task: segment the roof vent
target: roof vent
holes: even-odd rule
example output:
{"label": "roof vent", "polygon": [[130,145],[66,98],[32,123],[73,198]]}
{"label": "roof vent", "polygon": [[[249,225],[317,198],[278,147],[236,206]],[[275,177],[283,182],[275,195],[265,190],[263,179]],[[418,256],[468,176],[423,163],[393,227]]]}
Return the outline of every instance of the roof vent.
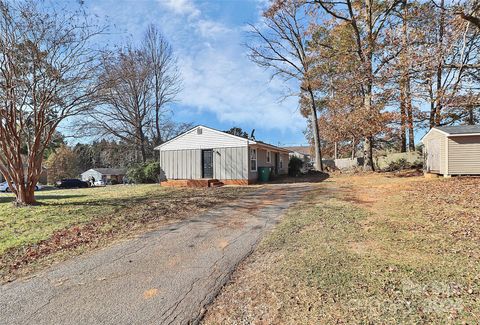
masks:
{"label": "roof vent", "polygon": [[197,134],[200,135],[202,134],[202,128],[198,128],[197,130]]}

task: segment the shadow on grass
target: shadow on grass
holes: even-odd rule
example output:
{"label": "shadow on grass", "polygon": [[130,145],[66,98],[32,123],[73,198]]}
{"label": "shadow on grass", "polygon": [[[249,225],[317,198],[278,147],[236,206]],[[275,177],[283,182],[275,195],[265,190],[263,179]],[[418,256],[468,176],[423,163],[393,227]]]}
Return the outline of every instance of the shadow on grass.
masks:
{"label": "shadow on grass", "polygon": [[[68,199],[75,198],[84,197],[87,195],[35,195],[35,199],[38,201],[47,200],[57,200]],[[15,200],[15,196],[11,195],[8,196],[0,196],[0,203],[7,203],[12,202]]]}
{"label": "shadow on grass", "polygon": [[56,194],[51,194],[49,195],[35,195],[36,200],[56,200],[69,199],[76,198],[85,197],[88,195],[77,194],[61,195],[63,194],[54,195]]}
{"label": "shadow on grass", "polygon": [[277,184],[300,183],[317,183],[322,182],[329,178],[330,176],[328,173],[316,172],[313,171],[306,174],[302,174],[296,177],[290,176],[284,175],[286,176],[278,176],[274,178],[274,179],[270,181],[265,183],[266,184],[270,183],[273,184]]}
{"label": "shadow on grass", "polygon": [[[111,198],[103,198],[99,199],[93,198],[85,200],[75,201],[62,201],[63,198],[67,198],[70,196],[59,196],[51,195],[53,196],[40,197],[36,197],[40,205],[51,206],[60,206],[69,207],[67,206],[76,207],[74,206],[81,207],[83,206],[88,207],[100,207],[104,208],[107,206],[111,206],[119,208],[127,207],[135,205],[145,201],[153,197],[147,196],[130,197],[126,198],[125,197]],[[72,195],[71,198],[78,197],[84,197],[87,195]],[[48,202],[49,198],[50,199],[58,199],[58,202]],[[45,199],[47,202],[40,202]]]}
{"label": "shadow on grass", "polygon": [[[134,197],[124,198],[126,197],[112,198],[105,198],[97,199],[93,197],[89,199],[76,201],[69,201],[69,199],[84,198],[89,196],[87,195],[74,194],[70,195],[35,195],[36,203],[34,206],[83,206],[100,207],[104,207],[108,205],[121,207],[125,207],[143,202],[144,201],[152,197],[146,196]],[[16,200],[14,196],[0,196],[0,204],[5,203],[12,203]]]}

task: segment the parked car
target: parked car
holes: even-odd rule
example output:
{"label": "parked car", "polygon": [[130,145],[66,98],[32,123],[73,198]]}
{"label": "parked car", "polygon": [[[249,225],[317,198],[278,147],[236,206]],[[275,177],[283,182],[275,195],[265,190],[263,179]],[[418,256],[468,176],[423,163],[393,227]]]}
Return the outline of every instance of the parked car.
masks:
{"label": "parked car", "polygon": [[[4,183],[0,183],[0,191],[3,192],[9,192],[11,191],[9,187],[7,182],[2,182]],[[37,191],[41,189],[42,188],[40,184],[37,184],[35,187],[35,191]]]}
{"label": "parked car", "polygon": [[86,182],[78,179],[62,179],[62,180],[57,182],[56,184],[57,188],[88,188],[89,186],[90,185]]}
{"label": "parked car", "polygon": [[94,182],[94,186],[106,186],[106,185],[105,181],[101,180],[98,180]]}

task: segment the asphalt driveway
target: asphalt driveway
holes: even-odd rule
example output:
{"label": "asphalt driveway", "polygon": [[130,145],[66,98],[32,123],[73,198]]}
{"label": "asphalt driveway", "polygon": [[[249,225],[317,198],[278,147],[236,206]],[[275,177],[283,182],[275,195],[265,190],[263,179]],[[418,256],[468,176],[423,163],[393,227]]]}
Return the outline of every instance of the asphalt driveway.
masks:
{"label": "asphalt driveway", "polygon": [[187,221],[177,223],[89,254],[59,264],[26,280],[20,280],[0,286],[0,324],[175,324],[196,323],[201,319],[205,307],[216,295],[240,261],[250,253],[267,230],[276,223],[287,208],[312,189],[313,185],[303,183],[268,185],[246,195],[240,199],[195,216]]}

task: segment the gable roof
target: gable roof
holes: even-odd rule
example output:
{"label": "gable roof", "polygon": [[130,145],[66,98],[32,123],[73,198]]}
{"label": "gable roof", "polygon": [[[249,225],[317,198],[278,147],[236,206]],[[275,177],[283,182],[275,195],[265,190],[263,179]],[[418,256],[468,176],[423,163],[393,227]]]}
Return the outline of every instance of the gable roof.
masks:
{"label": "gable roof", "polygon": [[447,136],[447,137],[464,136],[476,136],[480,135],[480,125],[460,125],[458,126],[452,126],[434,127],[429,130],[422,138],[421,141],[427,137],[432,131],[437,131]]}
{"label": "gable roof", "polygon": [[264,148],[273,150],[281,152],[289,153],[290,151],[290,150],[280,147],[278,147],[274,145],[269,144],[261,141],[256,141],[256,144],[259,146],[264,147]]}
{"label": "gable roof", "polygon": [[435,128],[450,135],[459,135],[480,134],[480,125],[463,125],[461,126],[449,126],[437,127]]}
{"label": "gable roof", "polygon": [[290,146],[288,147],[282,147],[285,149],[290,151],[299,153],[305,155],[311,155],[311,147],[309,146]]}
{"label": "gable roof", "polygon": [[238,136],[227,133],[213,128],[207,127],[203,125],[198,125],[184,132],[173,138],[154,148],[155,150],[159,150],[164,146],[183,137],[193,131],[199,128],[203,128],[211,131],[220,135],[231,137],[237,139],[235,140],[240,140],[245,142],[248,144],[254,144],[257,142],[256,141],[248,139]]}
{"label": "gable roof", "polygon": [[126,173],[126,169],[118,168],[93,168],[87,171],[93,170],[103,175],[125,175]]}

